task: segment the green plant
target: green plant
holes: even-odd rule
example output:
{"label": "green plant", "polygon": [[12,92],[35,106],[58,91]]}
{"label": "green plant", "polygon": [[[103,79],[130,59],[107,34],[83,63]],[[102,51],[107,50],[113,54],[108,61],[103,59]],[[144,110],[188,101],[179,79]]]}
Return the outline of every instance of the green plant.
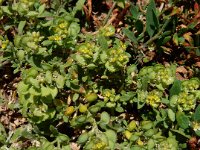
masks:
{"label": "green plant", "polygon": [[[198,50],[199,46],[197,41],[199,33],[198,21],[199,9],[198,3],[194,3],[196,10],[193,10],[193,2],[188,11],[181,1],[158,2],[153,0],[147,1],[138,1],[130,4],[129,0],[105,1],[99,2],[108,12],[107,16],[99,9],[91,5],[92,1],[78,0],[74,1],[70,0],[65,1],[61,0],[48,1],[38,0],[24,0],[10,1],[0,1],[0,48],[1,71],[12,67],[17,77],[17,100],[14,109],[27,119],[27,123],[13,131],[6,129],[4,124],[0,122],[0,149],[14,149],[16,142],[19,149],[28,149],[32,150],[43,149],[70,149],[75,145],[81,149],[90,150],[113,150],[117,149],[121,150],[175,149],[187,149],[191,146],[187,142],[194,136],[199,138],[200,134],[200,80],[197,72],[198,68]],[[2,77],[1,81],[3,90],[10,90],[9,78],[4,81]],[[21,143],[25,143],[29,140],[31,144],[24,147]],[[97,9],[100,13],[94,13]],[[189,10],[194,13],[188,14]]]}

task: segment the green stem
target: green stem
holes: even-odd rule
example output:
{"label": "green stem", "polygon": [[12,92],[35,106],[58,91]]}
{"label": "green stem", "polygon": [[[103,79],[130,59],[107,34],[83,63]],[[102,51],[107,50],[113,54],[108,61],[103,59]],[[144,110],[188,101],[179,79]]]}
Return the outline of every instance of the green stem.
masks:
{"label": "green stem", "polygon": [[106,25],[111,14],[113,10],[117,3],[115,2],[114,2],[106,17],[103,23],[103,27],[104,26]]}
{"label": "green stem", "polygon": [[157,39],[158,39],[160,35],[161,35],[165,28],[171,20],[169,19],[168,18],[162,27],[156,35],[155,35],[147,41],[144,45],[146,45],[150,44]]}

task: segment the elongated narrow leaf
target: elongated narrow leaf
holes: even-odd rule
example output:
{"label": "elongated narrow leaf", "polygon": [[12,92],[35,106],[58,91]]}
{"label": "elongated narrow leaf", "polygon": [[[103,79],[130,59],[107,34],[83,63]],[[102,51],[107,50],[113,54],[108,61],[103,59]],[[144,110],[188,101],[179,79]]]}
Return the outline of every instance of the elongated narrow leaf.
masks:
{"label": "elongated narrow leaf", "polygon": [[171,129],[171,131],[172,131],[181,135],[189,139],[192,138],[190,137],[192,136],[188,135],[182,131],[180,130]]}
{"label": "elongated narrow leaf", "polygon": [[147,8],[146,19],[146,27],[147,33],[148,33],[150,37],[152,37],[156,31],[157,31],[159,27],[159,23],[158,18],[156,15],[156,6],[154,0],[150,0],[150,2]]}
{"label": "elongated narrow leaf", "polygon": [[196,121],[200,121],[200,106],[199,104],[195,111],[194,116],[194,120]]}
{"label": "elongated narrow leaf", "polygon": [[130,29],[123,28],[122,31],[134,44],[138,44],[137,39],[132,31],[128,30]]}
{"label": "elongated narrow leaf", "polygon": [[172,109],[168,109],[168,116],[170,120],[174,122],[175,120],[175,114]]}
{"label": "elongated narrow leaf", "polygon": [[21,34],[23,33],[23,29],[26,23],[26,21],[20,21],[19,25],[18,26],[18,34],[22,35]]}

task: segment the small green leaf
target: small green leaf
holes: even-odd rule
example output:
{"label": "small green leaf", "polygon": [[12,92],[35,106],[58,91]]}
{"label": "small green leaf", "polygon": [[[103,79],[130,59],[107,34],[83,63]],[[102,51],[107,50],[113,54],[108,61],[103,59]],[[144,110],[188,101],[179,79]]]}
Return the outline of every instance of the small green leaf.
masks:
{"label": "small green leaf", "polygon": [[30,86],[26,84],[22,81],[23,82],[19,82],[17,88],[18,93],[23,94],[27,93],[28,89]]}
{"label": "small green leaf", "polygon": [[56,140],[60,142],[65,142],[66,144],[69,140],[69,137],[65,134],[63,134],[59,133],[59,134],[56,139]]}
{"label": "small green leaf", "polygon": [[168,115],[169,119],[173,122],[175,121],[175,114],[172,109],[168,109]]}
{"label": "small green leaf", "polygon": [[106,130],[105,135],[107,136],[109,144],[110,149],[113,150],[115,149],[115,144],[117,140],[117,135],[115,131],[108,129],[110,130]]}
{"label": "small green leaf", "polygon": [[19,25],[18,26],[18,34],[21,35],[23,34],[23,30],[26,24],[26,21],[20,21]]}
{"label": "small green leaf", "polygon": [[1,122],[0,124],[0,143],[1,143],[5,144],[6,142],[7,136],[6,131],[3,125],[2,124]]}
{"label": "small green leaf", "polygon": [[73,16],[77,13],[75,12],[82,10],[85,2],[85,0],[78,0],[78,2],[77,2],[75,7],[73,9],[72,14]]}
{"label": "small green leaf", "polygon": [[115,67],[108,62],[105,64],[106,69],[107,69],[111,72],[115,72],[116,71]]}
{"label": "small green leaf", "polygon": [[10,15],[12,15],[12,11],[11,13],[9,6],[0,6],[0,9],[4,12]]}
{"label": "small green leaf", "polygon": [[11,143],[17,142],[17,141],[22,135],[22,133],[24,129],[23,127],[20,127],[16,129],[10,140]]}
{"label": "small green leaf", "polygon": [[58,92],[58,89],[57,88],[52,86],[53,87],[49,87],[50,92],[53,99],[57,96]]}
{"label": "small green leaf", "polygon": [[174,95],[178,95],[181,91],[181,81],[179,80],[175,80],[171,88],[170,89],[170,97],[172,97]]}
{"label": "small green leaf", "polygon": [[146,19],[146,29],[150,37],[152,37],[156,31],[157,31],[159,27],[159,23],[158,18],[156,15],[156,7],[155,2],[154,0],[150,0],[150,2],[147,8]]}
{"label": "small green leaf", "polygon": [[33,49],[37,49],[38,47],[35,42],[28,42],[26,43],[29,48]]}
{"label": "small green leaf", "polygon": [[80,31],[80,27],[78,23],[74,22],[72,23],[71,23],[68,29],[68,32],[70,36],[75,37],[77,36]]}
{"label": "small green leaf", "polygon": [[109,129],[107,130],[106,130],[105,134],[110,141],[116,142],[117,138],[117,136],[116,132],[110,129]]}
{"label": "small green leaf", "polygon": [[[39,18],[43,18],[52,17],[53,15],[53,14],[49,12],[44,10],[43,13],[39,14],[38,16]],[[41,25],[43,25],[42,22]],[[50,22],[52,21],[51,19]],[[49,22],[49,21],[48,20],[48,22]]]}
{"label": "small green leaf", "polygon": [[86,143],[89,137],[88,133],[86,132],[82,133],[79,137],[78,136],[77,143],[81,144]]}
{"label": "small green leaf", "polygon": [[[176,32],[173,36],[173,41],[176,46],[178,46],[179,42],[180,42],[179,39],[178,34]],[[184,38],[183,37],[183,39],[184,39]]]}
{"label": "small green leaf", "polygon": [[148,76],[144,76],[141,81],[142,87],[140,88],[144,91],[147,91],[148,83],[149,79]]}
{"label": "small green leaf", "polygon": [[75,93],[72,98],[72,99],[75,103],[76,99],[77,101],[79,97],[79,94],[77,93]]}
{"label": "small green leaf", "polygon": [[167,36],[163,39],[162,40],[162,45],[163,45],[170,41],[172,37],[171,36]]}
{"label": "small green leaf", "polygon": [[52,82],[52,78],[53,80],[52,75],[53,74],[49,71],[46,71],[45,78],[45,79],[47,82],[47,83],[51,84]]}
{"label": "small green leaf", "polygon": [[131,15],[131,17],[137,20],[140,14],[139,11],[139,7],[134,5],[131,5],[130,9]]}
{"label": "small green leaf", "polygon": [[56,128],[52,125],[51,124],[49,128],[50,130],[53,134],[54,135],[58,135],[59,133]]}
{"label": "small green leaf", "polygon": [[109,123],[110,119],[110,115],[106,112],[105,111],[101,113],[101,117],[100,122],[107,124]]}
{"label": "small green leaf", "polygon": [[29,88],[28,92],[32,95],[40,96],[38,95],[42,94],[38,91],[32,86],[33,87]]}
{"label": "small green leaf", "polygon": [[107,63],[106,62],[108,58],[108,56],[106,52],[104,51],[100,54],[100,58],[103,63]]}
{"label": "small green leaf", "polygon": [[49,96],[51,93],[48,87],[46,87],[42,85],[41,86],[41,95],[45,97]]}
{"label": "small green leaf", "polygon": [[16,55],[20,61],[24,61],[23,60],[25,56],[25,51],[23,50],[18,50],[16,54]]}
{"label": "small green leaf", "polygon": [[38,12],[34,11],[29,11],[26,15],[26,16],[31,17],[36,17],[38,14]]}
{"label": "small green leaf", "polygon": [[182,112],[177,112],[176,115],[176,119],[178,124],[181,128],[186,129],[189,127],[189,122],[190,124],[189,118]]}
{"label": "small green leaf", "polygon": [[155,143],[153,139],[149,139],[147,143],[147,147],[149,150],[154,149],[155,145]]}
{"label": "small green leaf", "polygon": [[53,143],[46,141],[48,140],[43,140],[42,145],[41,144],[40,149],[49,150],[55,150],[55,148],[53,144]]}
{"label": "small green leaf", "polygon": [[123,28],[122,31],[134,44],[138,44],[137,38],[135,37],[134,32],[130,31],[129,29]]}
{"label": "small green leaf", "polygon": [[40,6],[38,10],[40,15],[41,14],[44,12],[45,8],[45,4],[44,4]]}
{"label": "small green leaf", "polygon": [[53,42],[49,40],[44,40],[41,44],[44,46],[48,46],[52,44]]}
{"label": "small green leaf", "polygon": [[65,83],[65,78],[61,75],[57,75],[59,76],[55,79],[57,87],[59,88],[63,88]]}
{"label": "small green leaf", "polygon": [[103,36],[99,36],[98,41],[98,42],[100,46],[103,50],[107,50],[108,48],[108,44],[106,38]]}
{"label": "small green leaf", "polygon": [[124,112],[124,108],[120,106],[117,106],[115,109],[116,111],[120,113]]}
{"label": "small green leaf", "polygon": [[85,59],[83,58],[84,57],[79,54],[76,54],[75,57],[76,60],[80,65],[85,66],[86,64]]}
{"label": "small green leaf", "polygon": [[29,83],[30,83],[36,88],[40,88],[40,84],[38,80],[31,77],[29,77]]}
{"label": "small green leaf", "polygon": [[195,122],[196,121],[200,121],[200,106],[199,104],[195,110],[194,117]]}
{"label": "small green leaf", "polygon": [[200,137],[200,130],[197,130],[195,131],[196,135]]}

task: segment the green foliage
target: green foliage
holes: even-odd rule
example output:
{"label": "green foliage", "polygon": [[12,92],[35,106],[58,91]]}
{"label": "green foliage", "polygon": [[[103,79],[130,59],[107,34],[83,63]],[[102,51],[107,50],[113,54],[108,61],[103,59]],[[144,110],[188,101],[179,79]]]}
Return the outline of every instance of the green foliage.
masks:
{"label": "green foliage", "polygon": [[[183,80],[177,74],[178,62],[170,60],[170,52],[174,52],[173,56],[186,46],[188,51],[197,48],[190,32],[196,33],[196,29],[192,29],[199,23],[194,22],[183,28],[177,23],[185,19],[180,19],[181,14],[175,3],[169,2],[170,9],[163,6],[152,0],[142,5],[138,2],[126,8],[127,1],[121,0],[114,1],[113,6],[124,12],[128,8],[131,12],[126,14],[122,30],[117,25],[108,23],[103,26],[95,22],[95,17],[91,17],[89,13],[89,1],[81,0],[74,1],[70,0],[65,1],[57,0],[47,2],[36,0],[20,0],[18,1],[0,1],[0,15],[1,21],[6,21],[2,25],[0,40],[0,56],[1,68],[7,61],[12,65],[14,72],[19,74],[20,80],[17,84],[18,111],[27,119],[27,124],[11,132],[0,123],[0,149],[14,149],[14,142],[22,143],[26,140],[31,141],[31,145],[25,148],[32,150],[43,149],[58,149],[69,150],[73,144],[85,150],[95,150],[138,149],[143,150],[150,149],[187,149],[184,142],[194,135],[200,137],[200,80],[198,75],[194,74]],[[164,54],[169,60],[166,64]],[[164,63],[159,63],[161,59],[165,60]],[[191,57],[197,54],[191,53]],[[92,24],[90,19],[94,19]]]}
{"label": "green foliage", "polygon": [[154,0],[150,0],[149,4],[147,8],[146,19],[147,24],[146,27],[147,25],[146,29],[150,37],[152,37],[157,30],[158,32],[159,27],[159,23],[157,15],[156,6]]}

